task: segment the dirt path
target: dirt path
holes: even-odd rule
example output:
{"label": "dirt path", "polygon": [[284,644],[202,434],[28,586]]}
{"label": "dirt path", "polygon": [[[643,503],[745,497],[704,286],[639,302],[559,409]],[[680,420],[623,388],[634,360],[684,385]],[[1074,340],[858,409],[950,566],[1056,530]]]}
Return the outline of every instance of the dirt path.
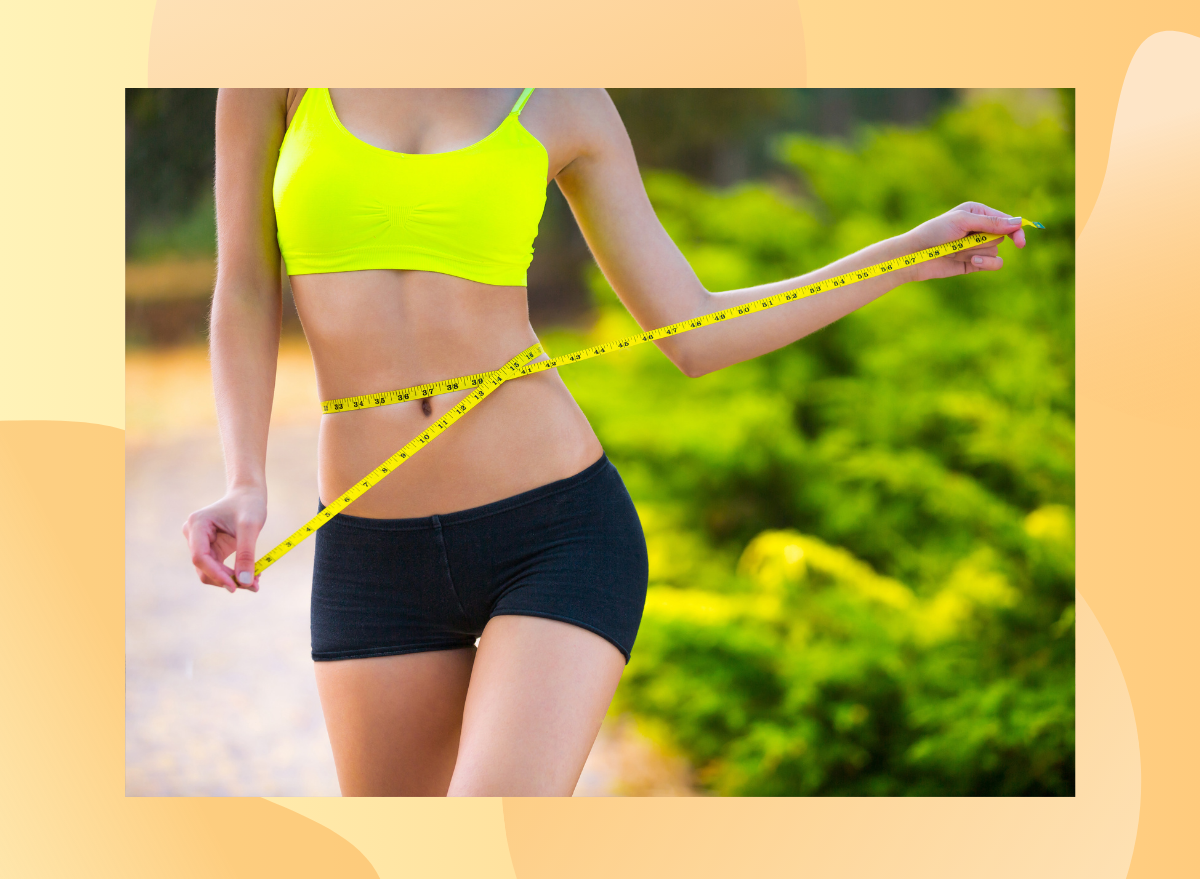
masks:
{"label": "dirt path", "polygon": [[[127,795],[338,795],[337,784],[309,660],[308,601],[312,546],[301,546],[276,568],[260,593],[231,594],[199,583],[194,575],[179,528],[189,512],[220,496],[224,487],[223,466],[216,438],[202,434],[129,450],[126,465],[126,751]],[[271,545],[315,503],[315,428],[293,426],[273,431],[268,463],[271,516],[261,544]]]}

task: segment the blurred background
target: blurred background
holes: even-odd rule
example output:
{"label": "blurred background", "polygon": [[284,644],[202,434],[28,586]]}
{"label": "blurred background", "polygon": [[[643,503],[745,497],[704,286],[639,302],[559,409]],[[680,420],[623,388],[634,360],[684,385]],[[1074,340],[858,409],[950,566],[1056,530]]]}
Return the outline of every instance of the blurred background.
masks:
{"label": "blurred background", "polygon": [[[576,793],[593,795],[1074,795],[1074,90],[869,89],[865,90],[613,89],[657,213],[709,289],[726,289],[794,277],[971,199],[1044,222],[1022,253],[1004,243],[1005,270],[907,286],[781,351],[700,379],[686,379],[650,345],[561,371],[631,491],[646,531],[651,561],[651,591],[633,657]],[[224,484],[205,343],[216,248],[212,193],[214,90],[143,89],[126,92],[127,590],[126,790],[129,795],[337,795],[336,779],[312,678],[307,618],[311,541],[272,569],[259,595],[229,595],[196,581],[178,528],[189,512],[221,496]],[[529,277],[530,317],[549,351],[559,353],[636,330],[595,266],[557,186],[551,185]],[[308,351],[288,290],[268,461],[271,513],[259,545],[272,546],[314,511],[318,400]]]}

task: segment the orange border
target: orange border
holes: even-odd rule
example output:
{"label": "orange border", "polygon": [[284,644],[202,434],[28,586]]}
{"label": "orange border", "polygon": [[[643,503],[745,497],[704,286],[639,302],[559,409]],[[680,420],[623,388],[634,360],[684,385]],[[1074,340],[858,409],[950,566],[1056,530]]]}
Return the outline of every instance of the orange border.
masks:
{"label": "orange border", "polygon": [[[623,1],[590,8],[479,3],[468,17],[459,5],[360,3],[332,8],[256,2],[88,4],[71,0],[51,7],[26,4],[11,19],[9,118],[20,121],[0,144],[12,173],[4,239],[21,259],[9,260],[5,321],[0,324],[0,373],[8,379],[0,408],[0,467],[6,499],[0,545],[9,564],[5,632],[4,816],[0,862],[13,875],[369,875],[604,875],[723,875],[756,870],[844,875],[1029,875],[1150,876],[1195,872],[1193,791],[1200,773],[1192,742],[1196,686],[1183,676],[1200,658],[1188,625],[1197,611],[1195,567],[1183,553],[1195,531],[1197,422],[1189,377],[1200,374],[1191,331],[1197,324],[1194,272],[1169,253],[1189,253],[1200,138],[1195,92],[1200,9],[1192,2],[1146,2],[1085,14],[1064,0],[978,11],[932,3],[706,5]],[[457,85],[499,80],[616,85],[1075,85],[1077,99],[1079,248],[1079,795],[1070,800],[670,800],[446,802],[340,800],[270,803],[260,800],[127,800],[122,797],[121,532],[123,388],[121,381],[122,86],[260,84],[315,78],[365,84]],[[64,520],[78,524],[79,543],[59,545]],[[69,452],[81,460],[74,472],[54,469]]]}

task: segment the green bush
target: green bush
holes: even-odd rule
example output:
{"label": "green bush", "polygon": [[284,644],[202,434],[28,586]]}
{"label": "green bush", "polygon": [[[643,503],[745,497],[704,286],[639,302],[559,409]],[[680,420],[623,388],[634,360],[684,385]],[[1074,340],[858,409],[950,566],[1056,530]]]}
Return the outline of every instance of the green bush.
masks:
{"label": "green bush", "polygon": [[[1043,221],[1023,252],[1002,244],[1005,270],[909,285],[783,350],[696,380],[685,379],[650,345],[562,371],[630,488],[648,533],[652,584],[643,625],[615,705],[638,716],[645,729],[692,760],[702,784],[718,794],[1071,795],[1074,791],[1074,227],[1074,157],[1071,136],[1056,118],[1020,125],[1003,106],[983,103],[948,111],[926,130],[868,129],[849,145],[793,135],[779,143],[780,156],[795,170],[795,188],[750,184],[715,192],[669,172],[646,173],[646,186],[662,221],[709,289],[726,289],[792,277],[911,226],[968,199]],[[633,325],[597,272],[592,282],[601,317],[589,338],[548,339],[552,351],[628,333]]]}

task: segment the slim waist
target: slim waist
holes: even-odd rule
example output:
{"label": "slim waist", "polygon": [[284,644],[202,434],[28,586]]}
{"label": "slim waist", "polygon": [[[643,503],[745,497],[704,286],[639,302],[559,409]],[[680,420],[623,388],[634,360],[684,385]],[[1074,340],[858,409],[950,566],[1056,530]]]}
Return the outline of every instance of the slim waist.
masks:
{"label": "slim waist", "polygon": [[[367,518],[341,513],[330,521],[330,525],[338,524],[346,526],[381,531],[404,531],[429,529],[462,523],[506,512],[582,486],[605,471],[616,470],[603,452],[599,459],[581,471],[568,477],[545,484],[509,497],[472,508],[428,516],[405,518]],[[326,506],[319,500],[318,512]]]}

